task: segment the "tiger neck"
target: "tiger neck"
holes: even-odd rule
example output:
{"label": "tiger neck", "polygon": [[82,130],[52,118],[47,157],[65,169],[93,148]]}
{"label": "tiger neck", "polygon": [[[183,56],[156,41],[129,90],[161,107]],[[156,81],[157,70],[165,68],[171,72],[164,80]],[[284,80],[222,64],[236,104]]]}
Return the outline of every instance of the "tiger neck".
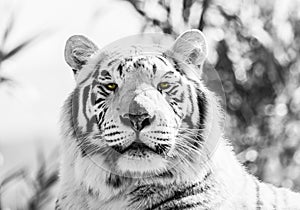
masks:
{"label": "tiger neck", "polygon": [[113,203],[120,199],[120,195],[124,200],[129,209],[145,209],[149,210],[154,209],[168,209],[177,208],[181,209],[197,207],[213,209],[216,207],[220,206],[230,197],[235,195],[240,189],[238,185],[234,185],[233,181],[240,183],[238,179],[242,179],[243,170],[234,157],[230,147],[222,143],[216,148],[216,152],[212,157],[208,165],[204,167],[202,171],[199,171],[200,176],[192,178],[193,177],[181,177],[169,183],[161,180],[156,182],[155,179],[151,181],[145,180],[134,181],[127,185],[126,190],[112,198],[111,197],[109,202]]}
{"label": "tiger neck", "polygon": [[[187,176],[191,173],[187,173],[171,182],[165,181],[162,179],[158,181],[154,179],[150,180],[121,180],[122,185],[117,187],[115,186],[107,186],[107,182],[103,182],[105,174],[102,175],[97,182],[93,181],[89,186],[94,187],[102,191],[93,191],[93,188],[89,189],[86,185],[78,185],[76,194],[81,194],[87,205],[93,209],[99,206],[98,209],[113,209],[114,206],[122,205],[131,209],[153,209],[152,207],[159,206],[158,210],[162,205],[162,209],[171,208],[175,203],[183,208],[193,205],[206,206],[211,207],[220,205],[224,200],[228,198],[230,194],[234,195],[241,190],[239,186],[245,173],[235,157],[230,146],[223,140],[222,140],[209,161],[205,167],[198,167],[198,176]],[[64,159],[66,164],[63,171],[62,178],[66,188],[64,194],[74,188],[74,181],[77,183],[73,173],[70,167],[74,169],[69,163],[68,159]],[[90,177],[93,174],[85,173],[83,177]],[[89,166],[88,163],[79,163],[83,165]],[[79,171],[86,171],[83,168]],[[103,173],[99,171],[95,174]],[[198,202],[194,203],[195,199]],[[105,205],[105,208],[100,207]],[[66,171],[67,175],[63,172]]]}
{"label": "tiger neck", "polygon": [[[130,198],[129,203],[130,209],[148,209],[146,210],[155,209],[184,209],[188,207],[194,207],[207,205],[208,201],[216,203],[219,202],[217,197],[218,189],[214,180],[212,172],[208,172],[205,176],[202,181],[196,181],[188,183],[175,183],[164,185],[159,184],[159,185],[154,184],[144,185],[136,187],[133,191],[129,193]],[[213,200],[207,199],[211,197],[217,198]],[[208,206],[212,206],[211,202]]]}

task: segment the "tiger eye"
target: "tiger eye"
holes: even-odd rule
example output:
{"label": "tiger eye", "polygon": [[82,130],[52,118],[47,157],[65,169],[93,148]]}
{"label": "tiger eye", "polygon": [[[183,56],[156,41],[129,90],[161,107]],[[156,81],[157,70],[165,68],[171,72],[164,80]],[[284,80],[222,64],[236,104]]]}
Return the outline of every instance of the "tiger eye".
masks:
{"label": "tiger eye", "polygon": [[106,88],[112,91],[116,89],[117,88],[117,84],[113,83],[110,83],[106,85]]}
{"label": "tiger eye", "polygon": [[160,82],[162,83],[158,83],[160,84],[158,85],[160,89],[166,89],[170,87],[170,84],[167,82]]}

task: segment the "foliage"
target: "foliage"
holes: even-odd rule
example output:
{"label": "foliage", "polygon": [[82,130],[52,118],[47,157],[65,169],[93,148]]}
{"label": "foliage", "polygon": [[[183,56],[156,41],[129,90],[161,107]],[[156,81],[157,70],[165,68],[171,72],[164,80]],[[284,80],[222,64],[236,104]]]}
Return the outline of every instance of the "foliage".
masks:
{"label": "foliage", "polygon": [[203,31],[210,42],[210,54],[208,59],[220,75],[226,96],[227,123],[226,134],[233,142],[239,158],[248,168],[250,172],[256,175],[262,180],[268,181],[280,186],[293,187],[300,191],[300,151],[299,147],[300,139],[300,89],[299,85],[300,81],[300,41],[300,20],[296,10],[300,7],[295,1],[285,2],[264,0],[260,1],[241,1],[195,0],[165,1],[161,0],[141,1],[127,0],[145,20],[145,26],[142,30],[143,32],[160,31],[176,36],[188,28],[197,28]]}
{"label": "foliage", "polygon": [[13,30],[15,22],[15,18],[12,15],[6,26],[3,34],[2,39],[0,42],[0,85],[4,83],[11,82],[12,82],[12,79],[5,76],[1,74],[1,64],[10,59],[19,53],[23,51],[23,49],[33,42],[37,37],[38,36],[34,36],[26,40],[25,40],[8,50],[5,49],[5,45],[8,39],[11,35],[11,33]]}
{"label": "foliage", "polygon": [[[45,206],[49,205],[51,199],[53,199],[53,194],[51,191],[58,178],[58,166],[56,162],[52,160],[47,162],[41,152],[38,158],[39,162],[38,169],[35,175],[26,167],[14,170],[7,174],[1,174],[0,181],[0,210],[6,206],[14,206],[14,209],[29,209],[33,210],[38,209],[45,209]],[[6,26],[0,44],[0,85],[14,82],[13,79],[8,77],[4,76],[1,64],[12,58],[21,52],[34,41],[36,40],[39,35],[34,36],[21,42],[10,49],[7,50],[5,45],[13,30],[15,23],[15,19],[12,15]],[[51,165],[48,164],[50,161]]]}
{"label": "foliage", "polygon": [[57,159],[50,159],[46,161],[42,153],[39,153],[38,161],[39,159],[38,167],[37,171],[32,175],[30,170],[26,167],[19,169],[13,171],[4,176],[4,177],[0,182],[0,210],[5,206],[9,206],[13,209],[28,209],[32,210],[41,209],[49,209],[50,204],[53,210],[54,206],[53,188],[56,184],[58,179],[58,164]]}

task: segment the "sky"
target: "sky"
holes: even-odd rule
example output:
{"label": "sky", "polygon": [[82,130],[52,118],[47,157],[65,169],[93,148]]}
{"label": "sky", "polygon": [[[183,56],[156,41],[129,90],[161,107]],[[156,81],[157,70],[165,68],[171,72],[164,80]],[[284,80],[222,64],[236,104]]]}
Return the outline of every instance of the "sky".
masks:
{"label": "sky", "polygon": [[8,22],[8,18],[13,14],[16,20],[15,26],[7,42],[2,48],[7,51],[27,38],[40,34],[39,38],[22,52],[1,65],[1,72],[15,81],[12,85],[3,85],[0,89],[0,171],[16,164],[23,164],[35,157],[37,148],[41,147],[48,152],[60,141],[59,128],[59,116],[64,101],[76,85],[71,70],[64,60],[64,48],[66,40],[74,34],[80,34],[88,37],[101,48],[107,44],[125,36],[139,33],[142,24],[142,20],[133,9],[131,5],[124,1],[100,0],[83,1],[77,0],[53,0],[49,1],[33,0],[0,0],[0,38],[4,27]]}

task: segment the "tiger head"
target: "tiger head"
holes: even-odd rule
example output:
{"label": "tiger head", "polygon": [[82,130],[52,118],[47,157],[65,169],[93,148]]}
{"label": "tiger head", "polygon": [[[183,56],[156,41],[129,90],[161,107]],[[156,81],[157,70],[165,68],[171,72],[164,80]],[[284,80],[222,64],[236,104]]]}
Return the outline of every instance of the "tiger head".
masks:
{"label": "tiger head", "polygon": [[162,52],[140,53],[122,53],[99,50],[96,45],[83,36],[73,36],[67,41],[65,51],[65,59],[74,72],[77,85],[67,104],[69,116],[69,135],[73,135],[81,158],[88,158],[93,162],[113,173],[126,176],[140,175],[145,176],[160,175],[177,169],[176,164],[189,166],[204,153],[203,143],[205,134],[205,125],[208,110],[207,106],[208,100],[205,88],[198,76],[202,65],[207,55],[206,43],[203,34],[197,30],[189,30],[176,39],[170,48]]}

